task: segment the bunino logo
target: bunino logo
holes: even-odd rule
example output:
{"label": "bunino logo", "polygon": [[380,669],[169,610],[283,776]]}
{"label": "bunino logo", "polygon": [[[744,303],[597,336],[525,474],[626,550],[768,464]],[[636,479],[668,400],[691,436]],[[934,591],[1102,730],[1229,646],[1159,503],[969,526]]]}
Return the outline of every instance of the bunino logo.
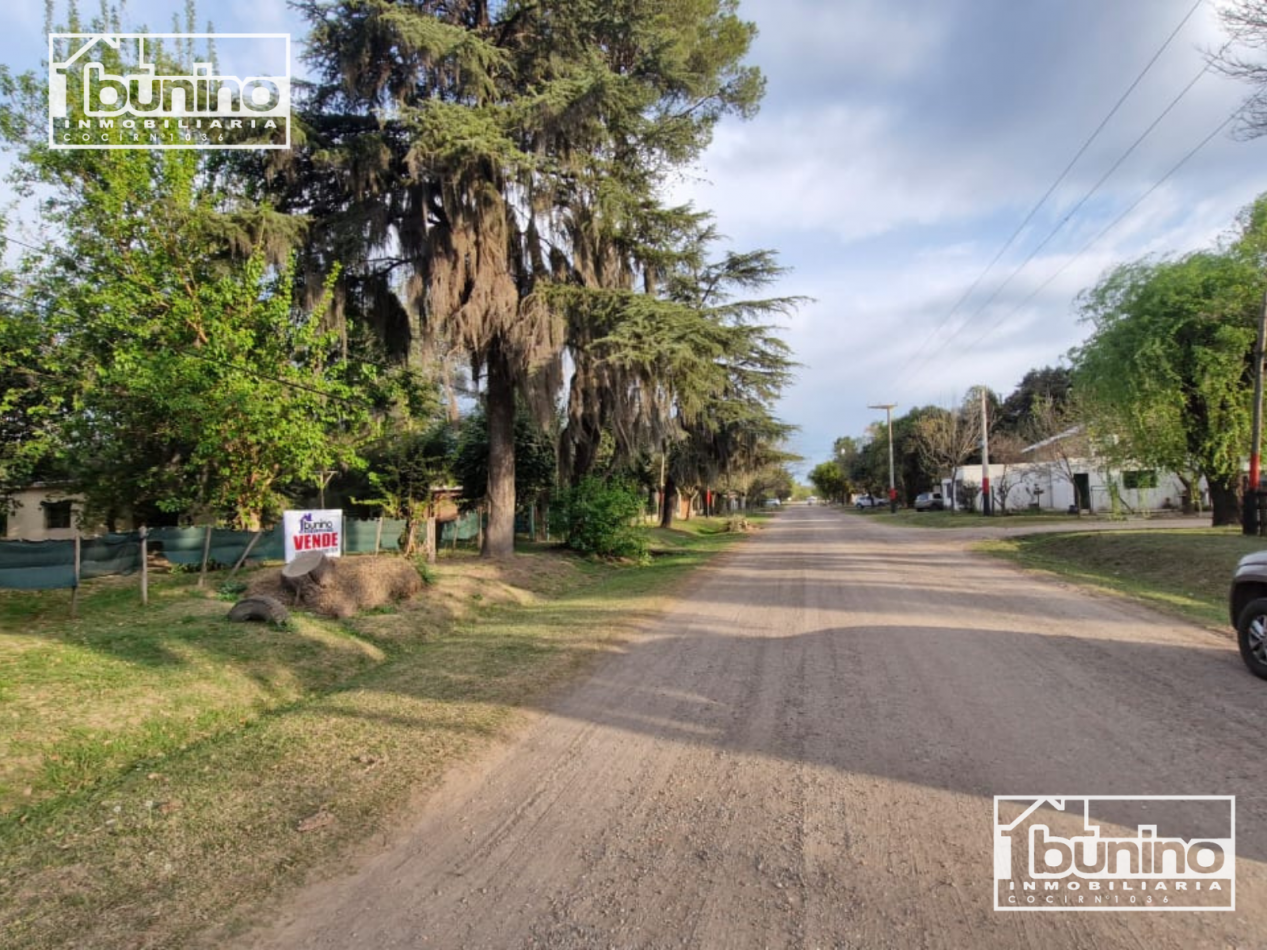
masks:
{"label": "bunino logo", "polygon": [[[49,35],[49,145],[56,149],[140,148],[288,148],[290,144],[290,34],[56,33]],[[217,65],[226,59],[249,64],[252,72],[241,76],[221,71]]]}
{"label": "bunino logo", "polygon": [[994,801],[994,874],[995,910],[1235,910],[1235,799],[1229,796],[997,796]]}
{"label": "bunino logo", "polygon": [[299,524],[299,532],[305,534],[324,532],[332,532],[336,530],[334,523],[328,520],[316,520],[311,512],[307,512],[300,517]]}

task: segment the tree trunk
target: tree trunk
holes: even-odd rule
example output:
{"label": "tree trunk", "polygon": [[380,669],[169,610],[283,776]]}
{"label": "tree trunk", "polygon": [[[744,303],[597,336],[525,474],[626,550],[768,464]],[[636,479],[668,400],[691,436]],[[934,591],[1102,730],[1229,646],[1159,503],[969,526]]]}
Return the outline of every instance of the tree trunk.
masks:
{"label": "tree trunk", "polygon": [[661,500],[661,508],[660,527],[667,529],[672,527],[674,515],[674,506],[676,502],[677,488],[673,478],[670,474],[666,478]]}
{"label": "tree trunk", "polygon": [[297,604],[309,591],[326,585],[334,568],[333,560],[321,552],[306,552],[296,556],[292,562],[284,566],[281,573],[282,586],[293,592]]}
{"label": "tree trunk", "polygon": [[1222,526],[1241,525],[1241,504],[1234,480],[1228,479],[1208,479],[1212,511],[1212,526],[1217,527]]}
{"label": "tree trunk", "polygon": [[499,346],[493,345],[487,362],[487,413],[489,449],[487,497],[489,512],[487,529],[484,534],[481,556],[490,559],[504,559],[514,555],[515,476],[514,433],[515,393],[509,365]]}
{"label": "tree trunk", "polygon": [[1183,489],[1183,493],[1180,500],[1180,509],[1182,514],[1187,515],[1192,513],[1196,489],[1196,480],[1187,478],[1181,472],[1176,472],[1175,474]]}

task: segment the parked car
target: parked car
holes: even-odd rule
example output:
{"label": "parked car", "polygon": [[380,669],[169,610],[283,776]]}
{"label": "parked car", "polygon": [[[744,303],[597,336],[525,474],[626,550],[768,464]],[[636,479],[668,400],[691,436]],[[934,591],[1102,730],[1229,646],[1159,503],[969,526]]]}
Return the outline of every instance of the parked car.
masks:
{"label": "parked car", "polygon": [[860,510],[868,508],[876,508],[883,507],[887,504],[882,498],[868,494],[864,494],[855,498],[855,507]]}
{"label": "parked car", "polygon": [[1239,649],[1245,665],[1256,676],[1267,679],[1267,550],[1245,555],[1235,569],[1229,596],[1229,610],[1231,623],[1236,629]]}
{"label": "parked car", "polygon": [[918,495],[915,500],[914,507],[916,511],[933,510],[944,510],[945,506],[943,494],[939,492],[926,492]]}
{"label": "parked car", "polygon": [[807,505],[811,506],[815,505],[816,501],[817,501],[816,496],[811,495],[807,499]]}

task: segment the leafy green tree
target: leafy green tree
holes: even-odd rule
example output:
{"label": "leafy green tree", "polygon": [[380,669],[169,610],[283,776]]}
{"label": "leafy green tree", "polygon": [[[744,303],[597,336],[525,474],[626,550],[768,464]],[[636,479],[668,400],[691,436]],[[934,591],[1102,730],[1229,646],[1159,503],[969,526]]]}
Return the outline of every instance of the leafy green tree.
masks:
{"label": "leafy green tree", "polygon": [[[516,414],[514,437],[516,464],[515,494],[522,508],[535,504],[539,498],[548,496],[555,486],[557,465],[553,440],[527,410],[521,409]],[[488,422],[484,412],[477,409],[462,420],[452,471],[462,490],[460,503],[465,510],[481,509],[487,502]]]}
{"label": "leafy green tree", "polygon": [[53,427],[50,420],[61,411],[62,386],[49,372],[54,341],[38,321],[32,318],[17,292],[20,288],[15,274],[0,270],[0,514],[13,493],[25,487],[34,480],[53,476],[50,466],[56,447],[50,443]]}
{"label": "leafy green tree", "polygon": [[[345,286],[375,317],[394,352],[410,352],[431,336],[443,337],[468,353],[481,374],[488,425],[486,557],[513,553],[515,391],[548,410],[563,379],[563,354],[595,338],[590,316],[608,305],[610,292],[631,292],[640,278],[645,293],[652,294],[669,232],[691,217],[687,211],[661,208],[655,196],[665,173],[697,157],[723,114],[752,114],[763,90],[760,74],[742,63],[753,34],[730,0],[659,0],[653,3],[595,3],[590,0],[455,0],[303,0],[298,6],[311,24],[309,63],[316,82],[304,107],[305,146],[283,160],[284,206],[311,216],[315,223],[306,257],[318,274],[330,259],[347,264]],[[629,395],[617,370],[574,359],[575,375],[596,386],[596,397],[611,402]],[[391,293],[406,276],[403,308]],[[600,295],[594,307],[577,298],[591,293]],[[570,294],[562,303],[551,291],[563,288]]]}
{"label": "leafy green tree", "polygon": [[1171,261],[1143,261],[1118,267],[1081,298],[1082,311],[1094,330],[1089,340],[1074,353],[1075,385],[1104,425],[1122,439],[1122,450],[1146,466],[1201,472],[1209,485],[1215,525],[1237,524],[1239,517],[1239,479],[1248,453],[1252,386],[1252,354],[1265,281],[1262,275],[1262,223],[1267,217],[1267,201],[1261,198],[1243,218],[1240,238],[1221,251],[1195,253]]}
{"label": "leafy green tree", "polygon": [[999,406],[997,416],[997,426],[1000,432],[1008,432],[1023,435],[1031,425],[1033,408],[1036,402],[1047,399],[1059,407],[1068,400],[1072,383],[1072,374],[1070,368],[1057,366],[1029,370],[1015,388]]}
{"label": "leafy green tree", "polygon": [[808,476],[819,496],[825,500],[835,501],[843,503],[846,492],[846,481],[838,465],[834,462],[824,462],[816,466]]}
{"label": "leafy green tree", "polygon": [[366,450],[367,467],[365,474],[372,497],[354,499],[356,504],[377,506],[386,517],[405,519],[406,523],[405,555],[413,554],[416,548],[417,526],[433,515],[432,501],[433,489],[447,485],[452,476],[457,448],[455,431],[445,420],[416,431],[394,431]]}
{"label": "leafy green tree", "polygon": [[[366,409],[357,387],[375,374],[340,362],[338,339],[323,325],[324,297],[317,289],[308,308],[294,306],[294,267],[269,239],[284,224],[269,210],[235,196],[216,175],[204,152],[140,150],[62,151],[48,149],[42,126],[46,102],[33,78],[0,76],[0,132],[18,159],[11,177],[20,193],[41,193],[45,229],[40,249],[26,254],[14,325],[5,331],[22,339],[2,360],[18,385],[4,394],[3,413],[22,404],[36,431],[22,440],[52,452],[96,511],[109,517],[125,505],[144,520],[156,512],[199,512],[227,516],[242,527],[257,527],[277,509],[282,491],[294,483],[310,483],[321,470],[357,464],[349,435],[365,423]],[[31,374],[36,357],[43,377]]]}

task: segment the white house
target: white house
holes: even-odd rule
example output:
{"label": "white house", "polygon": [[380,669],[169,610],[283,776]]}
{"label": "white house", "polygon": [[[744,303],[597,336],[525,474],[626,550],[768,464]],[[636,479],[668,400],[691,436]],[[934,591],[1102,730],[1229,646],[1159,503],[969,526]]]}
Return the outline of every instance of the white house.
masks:
{"label": "white house", "polygon": [[37,483],[16,492],[11,496],[12,506],[3,520],[3,538],[14,540],[18,539],[32,541],[73,539],[82,514],[82,497],[64,493],[54,486]]}
{"label": "white house", "polygon": [[[989,472],[994,508],[998,512],[1028,510],[1109,512],[1116,508],[1127,511],[1182,510],[1191,502],[1183,482],[1171,471],[1129,465],[1113,466],[1095,455],[1094,445],[1085,437],[1080,426],[1076,426],[1021,450],[1024,462],[991,463]],[[970,484],[979,489],[982,479],[982,466],[978,464],[957,468],[951,479],[943,480],[943,495],[960,500],[953,492],[955,485]],[[1202,504],[1206,504],[1207,484],[1202,480],[1196,485]],[[980,510],[982,502],[981,491],[974,491],[973,508]]]}
{"label": "white house", "polygon": [[[1053,462],[992,463],[989,468],[992,494],[996,511],[1046,510],[1065,512],[1076,504],[1079,509],[1092,512],[1112,511],[1114,485],[1117,491],[1119,507],[1129,511],[1151,511],[1182,508],[1186,489],[1173,472],[1148,469],[1106,469],[1091,460],[1071,459],[1067,471],[1062,463]],[[952,497],[953,485],[971,484],[979,489],[982,481],[982,465],[968,465],[956,469],[953,478],[942,480],[943,495]],[[981,492],[975,492],[974,508],[981,510]]]}

